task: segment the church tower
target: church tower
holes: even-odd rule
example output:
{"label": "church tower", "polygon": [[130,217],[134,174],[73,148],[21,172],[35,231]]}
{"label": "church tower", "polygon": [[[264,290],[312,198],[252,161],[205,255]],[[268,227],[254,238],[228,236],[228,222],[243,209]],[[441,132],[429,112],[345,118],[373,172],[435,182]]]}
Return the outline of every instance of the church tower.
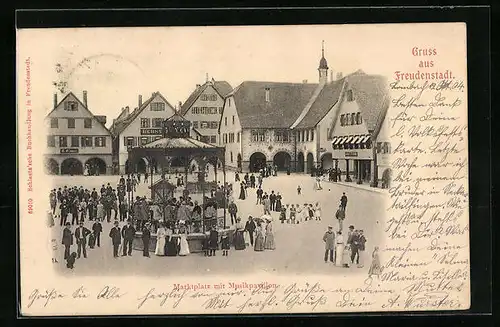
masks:
{"label": "church tower", "polygon": [[328,66],[327,61],[324,56],[324,41],[322,41],[322,56],[320,60],[318,69],[319,73],[319,84],[324,85],[327,83],[328,75]]}

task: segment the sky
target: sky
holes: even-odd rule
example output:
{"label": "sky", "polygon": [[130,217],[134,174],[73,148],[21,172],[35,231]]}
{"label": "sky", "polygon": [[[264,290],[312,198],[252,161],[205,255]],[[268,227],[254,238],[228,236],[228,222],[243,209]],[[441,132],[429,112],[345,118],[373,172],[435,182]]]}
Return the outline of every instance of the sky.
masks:
{"label": "sky", "polygon": [[[417,70],[416,62],[421,58],[412,57],[411,50],[415,45],[424,48],[438,45],[440,53],[447,52],[451,54],[462,51],[465,46],[450,36],[457,25],[436,29],[434,24],[369,25],[338,25],[190,27],[90,28],[60,29],[35,29],[18,31],[18,62],[23,62],[28,56],[31,61],[32,95],[34,106],[47,113],[53,108],[53,94],[58,91],[53,82],[63,82],[67,84],[66,92],[71,91],[81,99],[83,90],[88,91],[88,105],[93,114],[107,116],[108,127],[120,112],[122,107],[129,106],[131,110],[137,106],[139,93],[145,102],[153,92],[159,91],[173,106],[186,100],[197,84],[203,84],[207,77],[227,81],[234,87],[247,80],[287,82],[301,83],[305,80],[313,84],[318,81],[318,64],[321,57],[321,47],[324,40],[325,56],[333,73],[341,72],[345,75],[360,69],[368,73],[391,76],[395,70]],[[66,94],[57,93],[59,101]],[[447,68],[454,63],[446,62]]]}

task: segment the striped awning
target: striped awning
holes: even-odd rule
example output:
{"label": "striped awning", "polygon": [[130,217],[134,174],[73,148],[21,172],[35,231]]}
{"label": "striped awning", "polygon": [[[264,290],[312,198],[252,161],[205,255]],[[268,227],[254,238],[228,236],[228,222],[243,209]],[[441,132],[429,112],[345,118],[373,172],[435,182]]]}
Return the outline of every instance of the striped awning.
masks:
{"label": "striped awning", "polygon": [[345,143],[348,137],[342,137],[338,144],[339,145],[341,145]]}
{"label": "striped awning", "polygon": [[369,140],[371,136],[370,135],[366,135],[366,137],[365,135],[361,141],[361,143],[365,143]]}
{"label": "striped awning", "polygon": [[338,145],[341,141],[343,138],[344,137],[337,137],[336,141],[332,144],[334,145]]}
{"label": "striped awning", "polygon": [[349,144],[353,141],[354,137],[355,136],[348,136],[345,142],[347,144]]}
{"label": "striped awning", "polygon": [[334,145],[335,145],[335,144],[338,139],[338,137],[333,137],[331,141],[331,144]]}
{"label": "striped awning", "polygon": [[353,140],[352,139],[352,144],[358,144],[358,140],[362,137],[360,136],[355,136]]}

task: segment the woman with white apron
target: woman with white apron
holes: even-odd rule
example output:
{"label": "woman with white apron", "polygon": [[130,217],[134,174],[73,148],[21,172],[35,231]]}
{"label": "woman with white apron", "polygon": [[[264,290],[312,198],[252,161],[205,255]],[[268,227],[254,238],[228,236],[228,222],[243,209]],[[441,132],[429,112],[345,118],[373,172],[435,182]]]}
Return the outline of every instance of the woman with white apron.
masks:
{"label": "woman with white apron", "polygon": [[155,255],[160,256],[164,256],[165,254],[165,244],[166,240],[165,239],[166,235],[166,231],[164,226],[165,225],[161,224],[157,231],[156,236],[157,238],[155,251]]}
{"label": "woman with white apron", "polygon": [[340,230],[337,234],[336,240],[335,255],[335,265],[341,267],[343,262],[344,248],[344,239],[341,231]]}

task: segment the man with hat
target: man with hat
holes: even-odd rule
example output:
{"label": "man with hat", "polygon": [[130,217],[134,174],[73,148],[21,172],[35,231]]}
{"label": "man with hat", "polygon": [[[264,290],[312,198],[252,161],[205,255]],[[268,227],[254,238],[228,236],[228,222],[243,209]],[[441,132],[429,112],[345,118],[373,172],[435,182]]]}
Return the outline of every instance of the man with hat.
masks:
{"label": "man with hat", "polygon": [[118,250],[121,243],[121,233],[119,225],[119,221],[118,223],[117,219],[114,223],[114,227],[110,230],[109,237],[113,238],[112,239],[113,249],[113,254],[114,258],[118,258]]}
{"label": "man with hat", "polygon": [[143,251],[143,256],[146,257],[150,257],[149,250],[149,249],[151,234],[150,228],[151,224],[150,222],[147,222],[144,226],[142,230]]}
{"label": "man with hat", "polygon": [[325,233],[323,237],[323,241],[325,242],[325,249],[324,260],[326,264],[329,256],[329,258],[330,262],[334,262],[335,239],[335,234],[333,231],[333,227],[328,225],[328,229]]}
{"label": "man with hat", "polygon": [[62,243],[65,247],[64,256],[65,261],[70,255],[70,248],[73,243],[73,235],[70,228],[71,224],[68,222],[65,223],[65,227],[63,230]]}
{"label": "man with hat", "polygon": [[132,225],[130,220],[131,219],[127,220],[127,225],[125,225],[122,229],[123,245],[123,249],[122,256],[127,256],[125,255],[131,256],[132,254],[132,245],[136,230],[135,229]]}
{"label": "man with hat", "polygon": [[78,246],[77,254],[77,258],[80,258],[82,250],[83,250],[83,255],[85,259],[87,257],[86,246],[87,242],[86,239],[89,234],[91,234],[91,231],[85,227],[84,228],[84,224],[83,220],[81,220],[78,228],[75,230],[75,234],[76,242]]}

